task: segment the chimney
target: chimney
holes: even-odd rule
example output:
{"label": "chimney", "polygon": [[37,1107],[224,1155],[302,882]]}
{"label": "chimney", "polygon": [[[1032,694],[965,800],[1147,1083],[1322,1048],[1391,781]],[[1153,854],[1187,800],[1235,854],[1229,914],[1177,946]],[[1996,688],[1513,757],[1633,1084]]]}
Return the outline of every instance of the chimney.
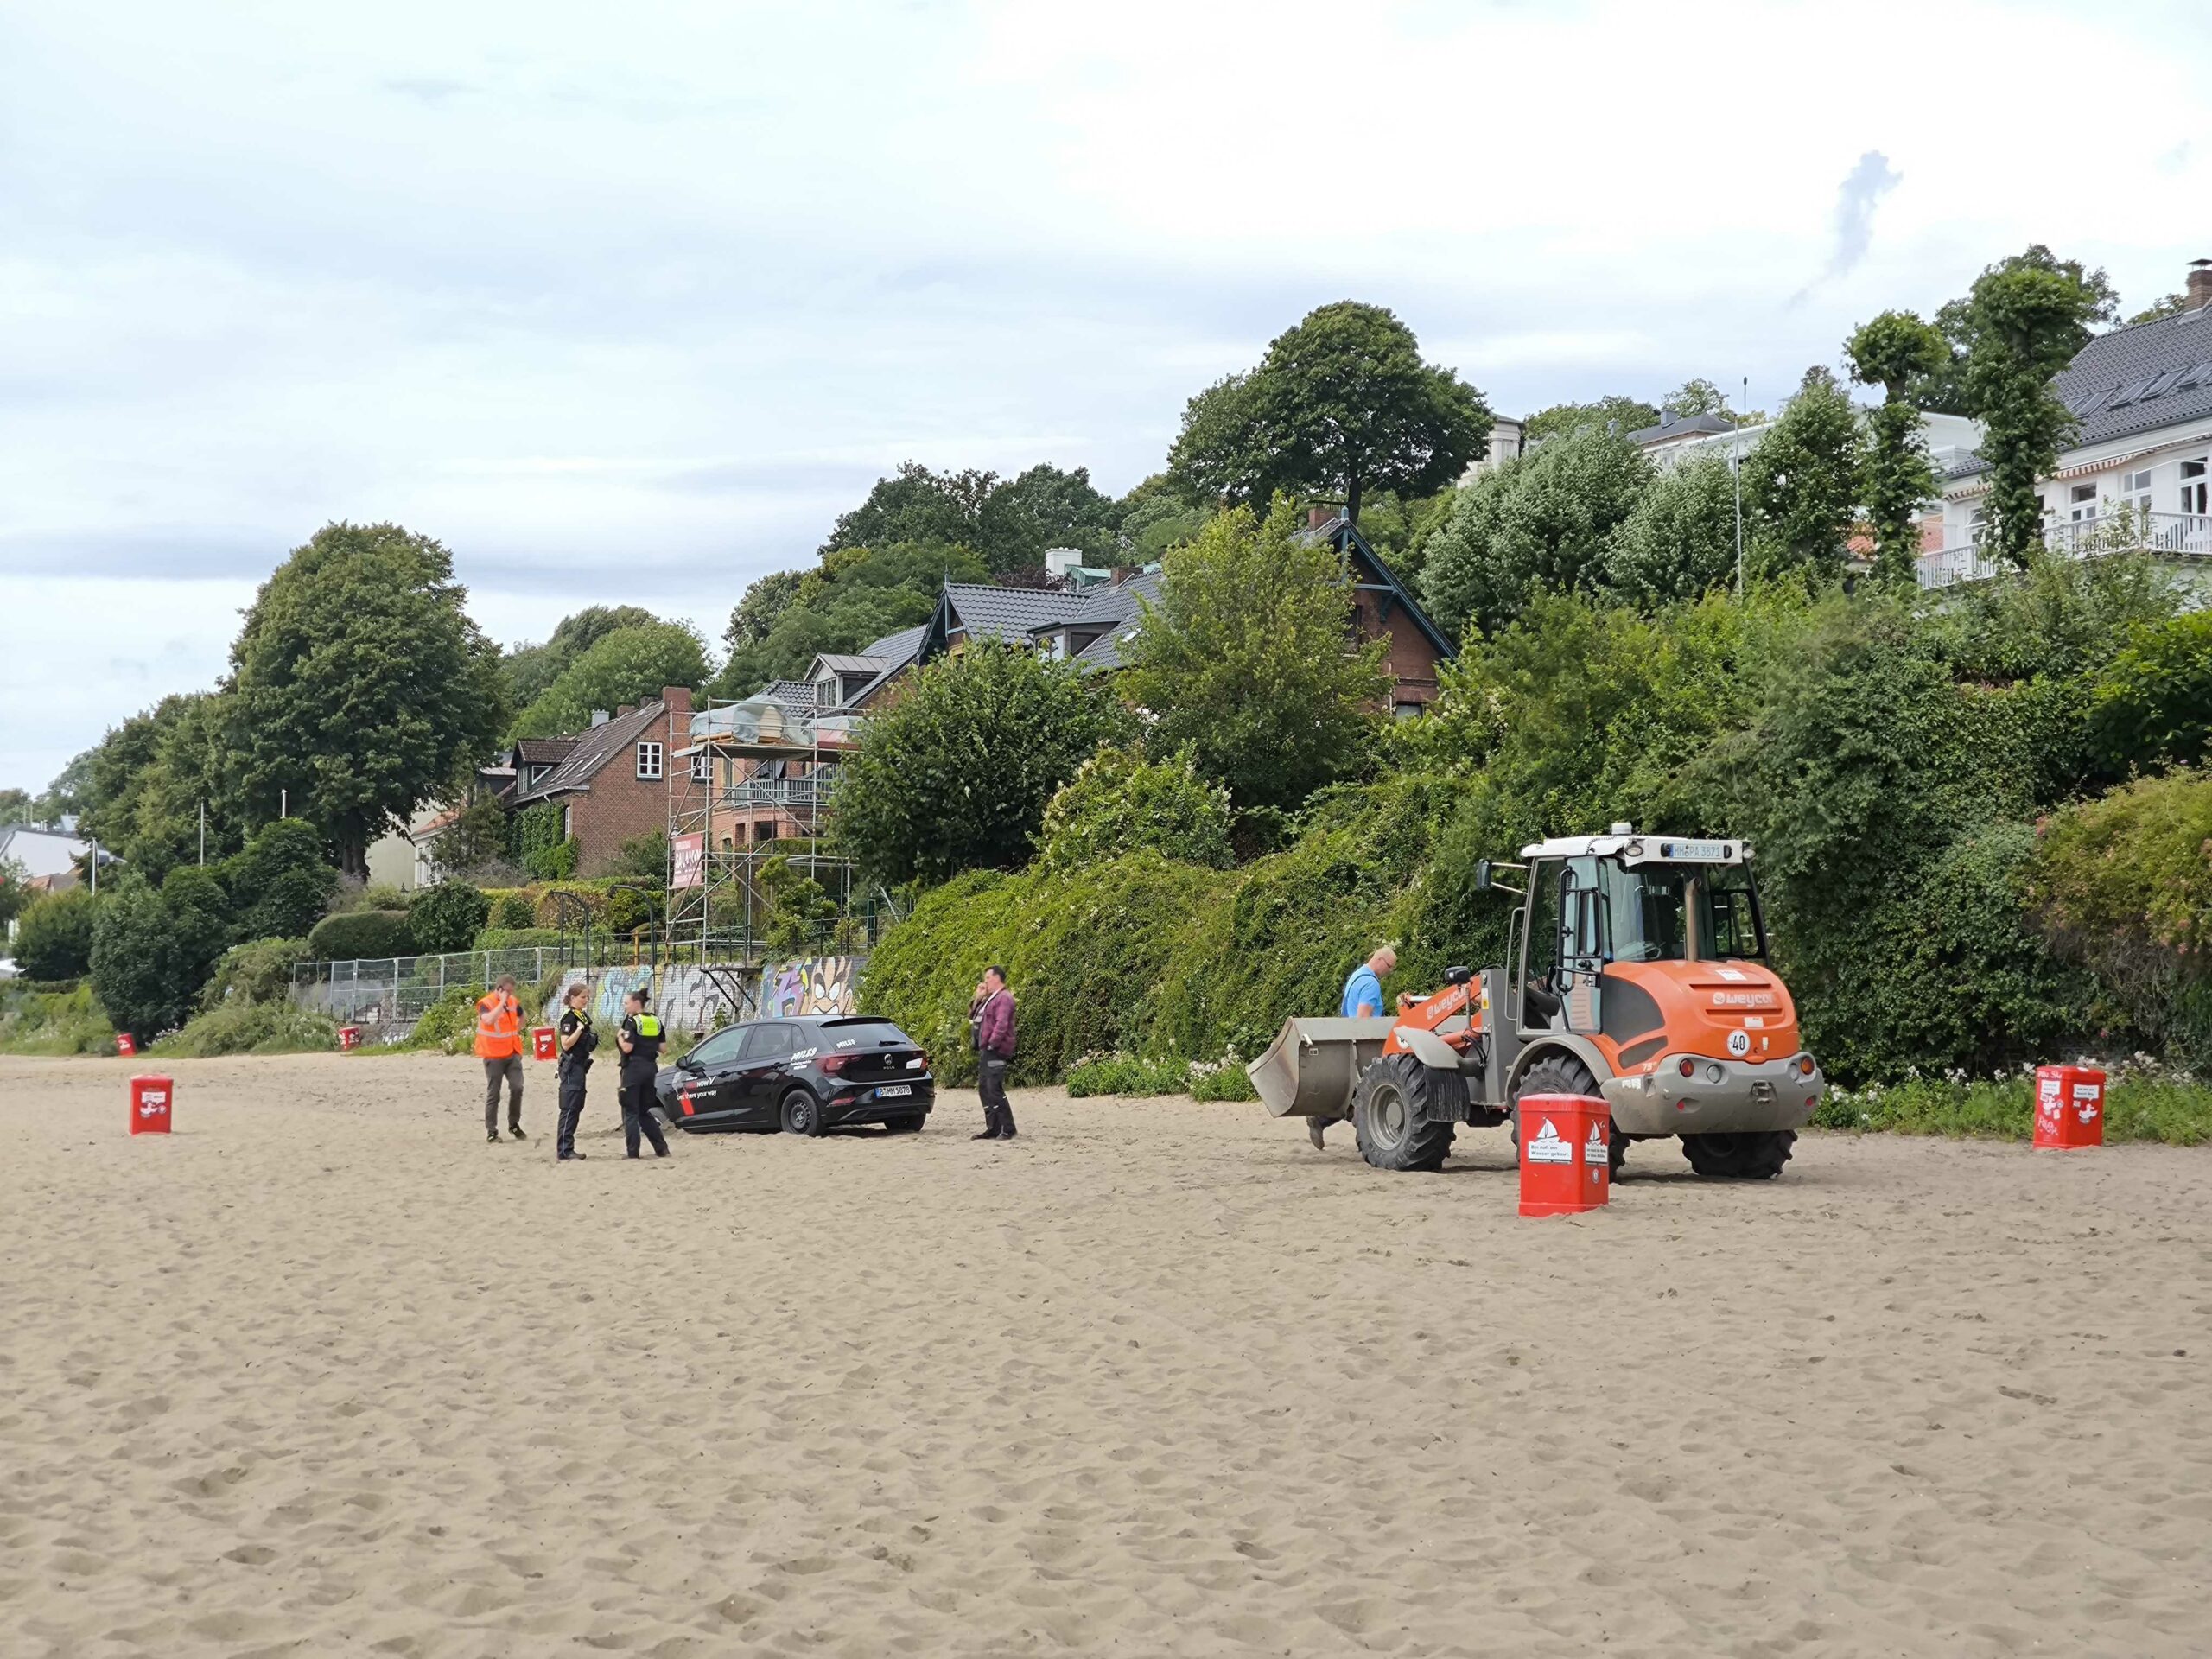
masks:
{"label": "chimney", "polygon": [[662,688],[661,699],[665,703],[671,717],[679,720],[688,718],[693,711],[692,699],[693,694],[689,687],[670,686]]}
{"label": "chimney", "polygon": [[1336,515],[1332,508],[1320,505],[1311,505],[1308,511],[1308,529],[1319,530],[1330,522]]}
{"label": "chimney", "polygon": [[590,725],[595,728],[608,722],[611,717],[609,711],[603,709],[594,709],[591,712]]}
{"label": "chimney", "polygon": [[635,705],[628,703],[620,703],[614,712],[614,717],[619,718],[626,717],[632,711]]}
{"label": "chimney", "polygon": [[2186,308],[2194,309],[2212,302],[2212,260],[2198,259],[2191,262],[2186,282],[2185,293]]}

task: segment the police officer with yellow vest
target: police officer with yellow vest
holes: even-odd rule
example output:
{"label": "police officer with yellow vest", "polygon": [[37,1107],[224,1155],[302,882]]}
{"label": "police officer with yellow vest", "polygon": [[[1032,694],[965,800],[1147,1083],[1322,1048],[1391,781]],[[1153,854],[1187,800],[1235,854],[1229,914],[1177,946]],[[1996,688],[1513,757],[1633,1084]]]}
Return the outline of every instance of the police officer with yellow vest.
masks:
{"label": "police officer with yellow vest", "polygon": [[658,1017],[646,1010],[647,991],[642,986],[630,991],[625,1000],[626,1014],[619,1029],[618,1044],[621,1052],[619,1090],[627,1157],[639,1158],[640,1133],[652,1143],[656,1157],[669,1156],[667,1143],[652,1112],[658,1055],[665,1035]]}
{"label": "police officer with yellow vest", "polygon": [[477,1002],[474,1052],[484,1063],[486,1074],[485,1113],[488,1142],[499,1142],[498,1109],[502,1079],[507,1085],[509,1131],[516,1141],[526,1139],[521,1125],[521,1105],[524,1083],[520,1010],[512,976],[502,976],[492,990]]}

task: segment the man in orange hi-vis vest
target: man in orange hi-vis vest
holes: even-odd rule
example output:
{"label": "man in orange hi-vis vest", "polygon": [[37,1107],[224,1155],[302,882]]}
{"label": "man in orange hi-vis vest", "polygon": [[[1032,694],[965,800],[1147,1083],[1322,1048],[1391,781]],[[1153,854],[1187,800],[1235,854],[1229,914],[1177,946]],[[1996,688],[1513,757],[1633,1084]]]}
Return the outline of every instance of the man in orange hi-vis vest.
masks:
{"label": "man in orange hi-vis vest", "polygon": [[515,979],[510,976],[500,978],[492,991],[478,1001],[474,1052],[484,1062],[486,1082],[485,1113],[488,1142],[499,1143],[498,1109],[502,1078],[507,1084],[509,1132],[517,1141],[526,1139],[520,1122],[524,1080],[520,1006],[515,995]]}

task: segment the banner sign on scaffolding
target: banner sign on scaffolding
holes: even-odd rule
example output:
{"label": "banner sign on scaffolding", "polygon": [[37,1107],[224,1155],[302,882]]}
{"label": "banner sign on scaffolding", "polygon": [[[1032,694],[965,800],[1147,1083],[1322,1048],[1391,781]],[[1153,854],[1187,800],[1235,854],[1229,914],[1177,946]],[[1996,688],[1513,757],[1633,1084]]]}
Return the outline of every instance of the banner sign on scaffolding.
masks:
{"label": "banner sign on scaffolding", "polygon": [[696,888],[703,886],[704,833],[675,835],[671,841],[672,859],[671,886],[673,889]]}

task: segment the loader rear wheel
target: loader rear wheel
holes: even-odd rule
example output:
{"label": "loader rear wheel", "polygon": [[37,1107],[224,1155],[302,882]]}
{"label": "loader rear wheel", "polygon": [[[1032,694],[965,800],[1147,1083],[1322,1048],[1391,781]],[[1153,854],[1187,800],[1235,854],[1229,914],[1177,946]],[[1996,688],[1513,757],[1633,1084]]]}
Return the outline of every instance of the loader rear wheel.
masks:
{"label": "loader rear wheel", "polygon": [[1706,1178],[1764,1180],[1776,1178],[1791,1157],[1797,1134],[1793,1130],[1767,1132],[1688,1135],[1681,1136],[1682,1150],[1696,1173]]}
{"label": "loader rear wheel", "polygon": [[[1519,1102],[1524,1095],[1559,1095],[1604,1098],[1592,1075],[1581,1061],[1567,1054],[1555,1053],[1545,1056],[1528,1069],[1512,1091],[1514,1103],[1512,1137],[1517,1151],[1519,1144]],[[1609,1122],[1609,1178],[1618,1173],[1625,1161],[1630,1139]]]}
{"label": "loader rear wheel", "polygon": [[1440,1170],[1451,1147],[1455,1129],[1450,1110],[1456,1099],[1464,1103],[1465,1084],[1456,1074],[1431,1070],[1410,1054],[1378,1057],[1362,1075],[1356,1092],[1353,1112],[1357,1146],[1365,1162],[1382,1169],[1402,1172]]}

